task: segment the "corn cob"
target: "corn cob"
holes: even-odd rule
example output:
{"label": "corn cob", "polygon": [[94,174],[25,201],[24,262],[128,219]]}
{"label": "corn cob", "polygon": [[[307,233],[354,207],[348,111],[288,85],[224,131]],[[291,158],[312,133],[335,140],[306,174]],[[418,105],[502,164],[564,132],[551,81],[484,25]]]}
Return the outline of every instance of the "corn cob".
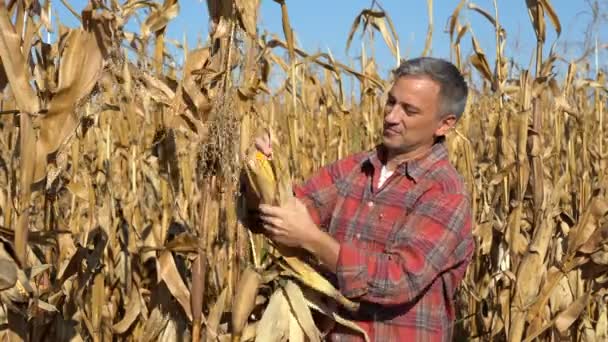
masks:
{"label": "corn cob", "polygon": [[[276,159],[271,161],[262,153],[256,150],[249,151],[249,156],[245,167],[252,192],[247,201],[254,201],[249,206],[258,205],[260,203],[277,205],[283,203],[290,194],[287,190],[283,192],[284,196],[280,196],[279,190],[281,187],[277,176],[276,168],[272,166]],[[354,311],[358,310],[359,304],[352,301],[345,297],[326,279],[311,266],[297,257],[299,251],[281,246],[273,250],[272,253],[275,257],[283,259],[286,263],[279,263],[282,267],[289,271],[304,284],[319,292],[332,298],[337,302],[349,310]]]}

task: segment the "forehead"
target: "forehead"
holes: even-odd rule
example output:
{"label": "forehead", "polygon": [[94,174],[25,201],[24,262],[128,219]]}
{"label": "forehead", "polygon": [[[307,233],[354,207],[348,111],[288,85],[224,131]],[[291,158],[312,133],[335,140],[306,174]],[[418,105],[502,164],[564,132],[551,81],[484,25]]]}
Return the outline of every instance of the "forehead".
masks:
{"label": "forehead", "polygon": [[389,94],[398,100],[408,102],[421,102],[436,101],[439,97],[440,87],[439,83],[426,76],[405,76],[398,78],[390,89]]}

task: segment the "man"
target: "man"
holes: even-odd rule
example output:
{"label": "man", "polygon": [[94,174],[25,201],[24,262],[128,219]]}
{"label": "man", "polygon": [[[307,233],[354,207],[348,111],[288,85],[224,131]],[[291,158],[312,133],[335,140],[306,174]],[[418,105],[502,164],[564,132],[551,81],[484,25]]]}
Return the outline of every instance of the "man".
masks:
{"label": "man", "polygon": [[[453,298],[455,289],[463,277],[474,247],[471,232],[471,205],[462,179],[449,161],[444,136],[455,124],[464,111],[468,92],[465,80],[453,64],[436,58],[418,58],[405,61],[394,71],[394,81],[385,106],[382,143],[370,151],[354,154],[321,169],[304,184],[294,188],[297,199],[282,207],[261,205],[260,213],[267,235],[278,243],[307,250],[334,276],[339,290],[346,296],[361,303],[361,310],[347,317],[354,320],[365,330],[372,341],[451,341],[455,311]],[[347,329],[336,328],[329,338],[333,341],[363,341],[361,334]],[[257,138],[256,147],[269,156],[272,152],[268,139]]]}

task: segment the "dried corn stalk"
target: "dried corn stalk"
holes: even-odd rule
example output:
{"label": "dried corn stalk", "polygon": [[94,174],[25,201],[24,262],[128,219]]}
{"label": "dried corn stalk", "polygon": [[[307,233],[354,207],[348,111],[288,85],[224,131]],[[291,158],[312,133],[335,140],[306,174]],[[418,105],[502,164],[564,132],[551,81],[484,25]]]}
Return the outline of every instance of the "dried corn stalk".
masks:
{"label": "dried corn stalk", "polygon": [[[260,234],[250,233],[238,219],[247,203],[254,209],[261,202],[279,204],[292,196],[290,185],[340,157],[372,147],[379,137],[385,96],[391,80],[383,78],[375,53],[377,44],[385,44],[396,59],[416,52],[402,52],[391,15],[376,3],[358,14],[345,43],[360,64],[355,66],[335,58],[331,52],[311,53],[299,46],[289,13],[290,1],[279,1],[284,26],[272,39],[257,30],[260,1],[207,1],[212,24],[209,37],[193,49],[169,36],[166,25],[190,7],[176,1],[91,1],[78,13],[69,3],[33,0],[0,3],[0,214],[0,338],[7,340],[120,340],[129,341],[219,339],[262,340],[275,323],[285,339],[323,339],[330,328],[310,324],[310,309],[327,318],[330,327],[339,323],[361,333],[359,326],[338,315],[335,305],[356,307],[301,259],[271,244]],[[561,19],[549,0],[525,1],[537,44],[532,60],[534,68],[516,64],[506,47],[512,29],[502,22],[498,0],[491,9],[480,2],[459,1],[449,20],[452,60],[473,81],[469,108],[448,140],[451,159],[464,176],[472,195],[477,250],[463,283],[458,287],[456,333],[465,340],[550,340],[603,341],[608,333],[608,311],[605,303],[608,265],[607,170],[608,121],[605,117],[608,94],[605,72],[589,73],[590,57],[584,56],[560,69],[564,57],[548,46],[548,28],[561,35]],[[289,151],[291,161],[273,160],[239,158],[250,144],[249,135],[261,126],[273,130],[274,145]],[[472,35],[479,28],[464,18],[466,10],[487,20],[496,40],[493,48]],[[248,161],[259,162],[264,177],[256,181],[256,164],[250,165],[250,179],[235,176]],[[54,14],[62,5],[81,23],[72,28]],[[419,1],[420,9],[428,8],[434,25],[445,21],[432,12],[439,2]],[[243,184],[258,186],[242,204],[238,191]],[[424,52],[432,51],[433,26],[428,25]],[[284,313],[283,320],[273,322],[274,312]],[[598,61],[606,54],[599,41]],[[143,23],[131,32],[133,19]],[[330,295],[332,306],[323,304]]]}

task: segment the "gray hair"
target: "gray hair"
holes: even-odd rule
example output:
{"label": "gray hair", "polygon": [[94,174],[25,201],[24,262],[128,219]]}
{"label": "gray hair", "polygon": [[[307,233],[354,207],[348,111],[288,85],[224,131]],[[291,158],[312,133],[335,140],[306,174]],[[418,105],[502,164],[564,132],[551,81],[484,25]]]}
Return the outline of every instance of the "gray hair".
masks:
{"label": "gray hair", "polygon": [[467,84],[463,76],[455,65],[447,61],[438,58],[428,57],[421,57],[407,60],[403,60],[397,68],[392,71],[395,79],[408,76],[426,76],[440,84],[440,117],[449,114],[454,114],[458,120],[465,110],[468,92]]}

